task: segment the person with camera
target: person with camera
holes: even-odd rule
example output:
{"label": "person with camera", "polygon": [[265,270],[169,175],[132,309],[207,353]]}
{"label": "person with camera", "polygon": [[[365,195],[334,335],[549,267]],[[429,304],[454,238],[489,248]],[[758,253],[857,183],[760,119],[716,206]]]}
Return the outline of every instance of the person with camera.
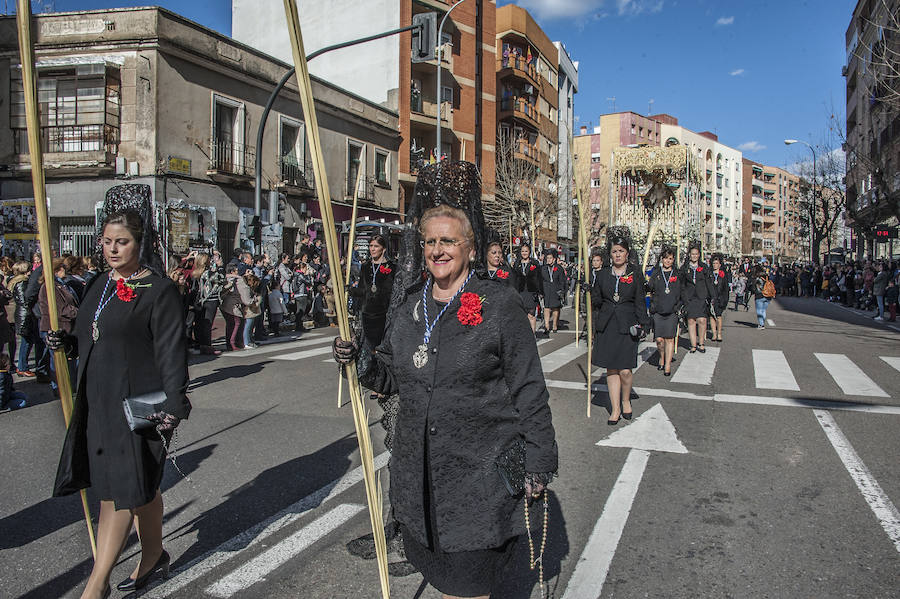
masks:
{"label": "person with camera", "polygon": [[645,301],[645,280],[639,264],[629,259],[632,247],[629,229],[622,227],[612,227],[607,234],[607,251],[611,264],[601,269],[596,280],[596,287],[592,288],[591,299],[593,313],[594,342],[592,360],[593,364],[607,369],[606,378],[611,406],[608,425],[617,425],[621,417],[631,421],[633,415],[630,400],[633,377],[633,370],[637,367],[638,343],[650,326]]}
{"label": "person with camera", "polygon": [[[54,496],[67,495],[89,487],[100,502],[95,561],[81,599],[105,598],[110,595],[109,579],[134,525],[141,543],[141,558],[130,576],[116,586],[121,591],[136,591],[147,585],[152,578],[168,573],[170,558],[162,544],[163,503],[160,491],[167,443],[180,421],[187,418],[192,408],[186,394],[188,384],[187,345],[181,315],[181,299],[174,283],[163,273],[161,261],[154,251],[155,236],[149,216],[131,208],[114,211],[105,219],[100,238],[104,258],[111,270],[97,276],[87,290],[74,326],[74,336],[57,329],[47,334],[48,347],[78,356],[77,392],[54,486]],[[153,413],[144,418],[153,424],[139,432],[129,427],[122,399],[157,396]]]}

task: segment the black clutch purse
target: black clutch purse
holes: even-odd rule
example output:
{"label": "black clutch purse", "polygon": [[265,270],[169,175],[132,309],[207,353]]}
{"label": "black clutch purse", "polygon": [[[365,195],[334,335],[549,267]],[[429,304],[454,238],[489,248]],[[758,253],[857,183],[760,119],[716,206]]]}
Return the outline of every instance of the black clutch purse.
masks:
{"label": "black clutch purse", "polygon": [[156,422],[149,419],[152,414],[163,411],[163,406],[168,398],[163,390],[130,397],[126,397],[123,401],[124,414],[129,428],[133,431],[141,431],[145,429],[156,427]]}
{"label": "black clutch purse", "polygon": [[495,463],[499,474],[511,496],[517,496],[521,494],[525,491],[525,441],[522,439],[518,439],[497,458]]}

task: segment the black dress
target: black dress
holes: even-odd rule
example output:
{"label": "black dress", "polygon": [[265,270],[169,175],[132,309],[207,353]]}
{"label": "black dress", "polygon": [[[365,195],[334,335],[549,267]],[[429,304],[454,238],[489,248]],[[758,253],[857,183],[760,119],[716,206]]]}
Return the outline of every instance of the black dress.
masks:
{"label": "black dress", "polygon": [[501,264],[497,269],[492,271],[489,269],[486,270],[488,278],[502,282],[516,290],[519,276],[515,270],[514,270],[506,264]]}
{"label": "black dress", "polygon": [[[525,442],[525,471],[546,474],[557,470],[557,450],[546,388],[532,331],[515,290],[497,281],[472,277],[464,291],[481,297],[481,323],[465,325],[460,319],[461,296],[452,302],[434,327],[427,349],[427,361],[418,369],[412,360],[423,340],[425,325],[423,298],[424,282],[414,287],[392,316],[383,342],[374,355],[362,353],[359,359],[360,383],[385,396],[399,393],[399,407],[390,467],[392,508],[402,527],[407,557],[440,592],[460,596],[488,595],[509,555],[516,538],[525,533],[522,494],[510,495],[497,467],[499,458],[518,443]],[[432,321],[442,308],[427,292],[424,300]],[[539,510],[532,510],[532,524],[540,525]]]}
{"label": "black dress", "polygon": [[637,368],[638,339],[631,336],[629,328],[633,325],[639,324],[646,329],[650,325],[645,304],[645,287],[643,273],[634,264],[628,264],[625,274],[619,278],[617,291],[617,278],[610,267],[603,267],[596,277],[597,287],[592,289],[591,298],[593,313],[594,339],[592,361],[594,365],[611,369],[632,369]]}
{"label": "black dress", "polygon": [[682,279],[677,269],[672,269],[667,271],[657,267],[647,283],[651,296],[650,311],[652,318],[655,337],[671,339],[676,336],[677,328],[678,312],[681,308]]}
{"label": "black dress", "polygon": [[519,293],[521,297],[527,313],[536,316],[539,303],[539,299],[542,292],[541,271],[541,266],[534,258],[523,262],[520,258],[515,264],[513,268],[517,273],[516,282],[516,289]]}
{"label": "black dress", "polygon": [[714,293],[713,308],[716,316],[720,317],[724,315],[729,300],[730,290],[727,273],[723,270],[717,271],[712,271],[712,279],[711,283],[713,288]]}
{"label": "black dress", "polygon": [[[116,295],[116,283],[104,273],[96,277],[86,292],[75,325],[79,351],[78,385],[73,414],[65,439],[54,489],[55,496],[68,494],[90,486],[101,500],[114,501],[116,509],[132,509],[145,505],[153,500],[161,482],[165,457],[164,447],[154,428],[146,433],[135,433],[128,428],[123,411],[123,398],[163,390],[168,398],[162,410],[181,419],[187,418],[192,408],[185,394],[189,382],[186,339],[183,333],[181,298],[176,286],[170,279],[153,274],[131,281],[136,284],[134,297],[127,302]],[[101,301],[101,293],[104,301],[112,297],[101,312],[98,322],[100,334],[96,342],[92,339],[92,325],[95,312]]]}
{"label": "black dress", "polygon": [[363,297],[362,324],[366,342],[373,348],[378,346],[383,339],[386,323],[387,314],[390,302],[395,272],[395,266],[388,261],[376,265],[372,261],[368,261],[361,266],[358,291]]}
{"label": "black dress", "polygon": [[712,285],[711,274],[711,268],[703,262],[698,262],[696,269],[692,268],[690,263],[686,264],[682,270],[682,280],[684,284],[682,291],[682,301],[685,307],[686,316],[692,319],[708,317],[709,313],[708,307],[709,301],[715,297],[715,292]]}
{"label": "black dress", "polygon": [[542,292],[544,300],[544,307],[550,309],[559,309],[562,305],[562,298],[567,290],[566,275],[564,269],[560,266],[555,264],[552,266],[544,264],[541,268],[542,288]]}

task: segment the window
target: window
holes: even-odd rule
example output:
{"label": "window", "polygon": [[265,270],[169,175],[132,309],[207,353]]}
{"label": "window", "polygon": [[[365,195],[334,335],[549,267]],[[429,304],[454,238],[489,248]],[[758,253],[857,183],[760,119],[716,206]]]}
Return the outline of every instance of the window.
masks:
{"label": "window", "polygon": [[280,154],[280,166],[281,178],[284,183],[297,187],[309,187],[305,177],[306,171],[306,165],[304,159],[304,128],[301,122],[281,116]]}
{"label": "window", "polygon": [[449,102],[452,106],[454,102],[454,92],[452,87],[446,86],[441,86],[441,102]]}
{"label": "window", "polygon": [[[120,86],[118,69],[101,64],[88,64],[69,67],[40,68],[37,83],[42,145],[44,152],[75,152],[107,150],[114,151],[118,144],[120,112]],[[28,149],[25,117],[25,104],[21,68],[11,68],[10,73],[10,127],[13,131],[16,153],[27,153]]]}
{"label": "window", "polygon": [[644,131],[643,127],[640,127],[638,128],[639,132],[639,137],[643,138],[644,136]]}
{"label": "window", "polygon": [[591,182],[591,187],[596,188],[602,187],[601,186],[601,180],[598,178],[593,178]]}
{"label": "window", "polygon": [[390,176],[389,161],[390,157],[388,153],[381,150],[375,149],[375,183],[382,187],[390,188],[391,183]]}
{"label": "window", "polygon": [[362,161],[363,147],[361,143],[348,139],[347,146],[347,161],[346,172],[347,178],[346,193],[347,197],[354,197],[354,187],[361,168],[363,174],[360,178],[360,188],[359,199],[366,197],[363,191],[366,186],[366,164]]}
{"label": "window", "polygon": [[631,129],[631,135],[635,135],[635,126],[632,122]]}
{"label": "window", "polygon": [[245,109],[243,103],[213,93],[213,106],[211,139],[210,148],[210,165],[212,169],[238,174],[243,174],[247,155],[247,149],[244,144],[244,121]]}

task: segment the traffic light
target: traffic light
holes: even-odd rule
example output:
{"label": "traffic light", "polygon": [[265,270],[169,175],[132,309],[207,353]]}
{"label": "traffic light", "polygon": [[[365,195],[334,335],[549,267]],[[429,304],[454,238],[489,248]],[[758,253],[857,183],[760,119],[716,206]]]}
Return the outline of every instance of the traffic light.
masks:
{"label": "traffic light", "polygon": [[284,194],[278,194],[276,216],[276,222],[282,223],[285,222],[285,217],[287,205],[286,198]]}
{"label": "traffic light", "polygon": [[413,63],[425,62],[435,58],[435,49],[437,45],[437,12],[426,12],[414,14],[412,18],[412,25],[418,28],[412,30],[412,38],[411,59]]}
{"label": "traffic light", "polygon": [[253,216],[248,223],[246,229],[247,238],[250,240],[257,241],[259,236],[260,230],[260,216]]}

